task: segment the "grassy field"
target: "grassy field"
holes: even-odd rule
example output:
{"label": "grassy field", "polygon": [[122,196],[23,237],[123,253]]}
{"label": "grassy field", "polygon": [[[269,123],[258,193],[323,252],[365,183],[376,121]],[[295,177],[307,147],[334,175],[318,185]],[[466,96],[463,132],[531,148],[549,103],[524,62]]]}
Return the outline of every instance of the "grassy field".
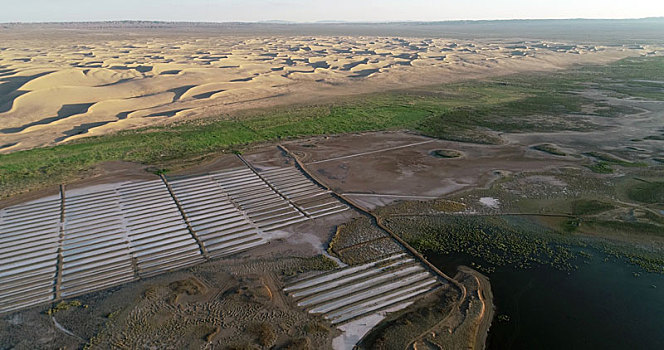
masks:
{"label": "grassy field", "polygon": [[573,201],[571,204],[572,210],[572,215],[589,215],[598,214],[616,208],[613,204],[597,200],[591,199],[581,199]]}
{"label": "grassy field", "polygon": [[410,217],[397,217],[386,220],[387,225],[419,251],[432,252],[439,254],[462,253],[479,258],[491,265],[478,269],[488,273],[492,272],[494,267],[508,265],[521,268],[527,268],[537,265],[546,265],[563,270],[573,270],[576,256],[566,245],[567,241],[564,237],[557,235],[547,228],[527,219],[514,216],[474,216],[449,214],[445,215]]}
{"label": "grassy field", "polygon": [[664,182],[644,182],[632,187],[628,191],[628,198],[632,200],[644,203],[654,204],[657,203],[664,204]]}
{"label": "grassy field", "polygon": [[[596,127],[574,116],[594,102],[570,91],[580,91],[593,84],[599,84],[615,93],[657,98],[664,98],[652,92],[654,87],[636,80],[664,80],[664,58],[653,57],[623,60],[608,66],[581,67],[567,72],[519,75],[486,81],[474,81],[448,85],[351,97],[343,101],[319,105],[302,105],[241,112],[233,115],[186,122],[162,127],[125,131],[114,134],[83,139],[59,146],[17,152],[0,156],[0,197],[68,181],[102,162],[118,160],[136,162],[161,168],[168,167],[181,161],[239,149],[258,142],[275,141],[309,135],[335,134],[378,130],[409,129],[429,136],[466,142],[493,143],[501,142],[494,132],[550,131],[555,130],[584,130]],[[609,116],[618,112],[599,105],[596,113]]]}

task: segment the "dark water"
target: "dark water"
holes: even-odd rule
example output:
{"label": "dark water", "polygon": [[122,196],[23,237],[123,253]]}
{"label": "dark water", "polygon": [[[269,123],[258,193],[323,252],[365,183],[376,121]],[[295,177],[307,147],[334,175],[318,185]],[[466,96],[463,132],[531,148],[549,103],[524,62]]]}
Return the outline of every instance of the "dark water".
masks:
{"label": "dark water", "polygon": [[[496,315],[509,315],[509,321],[493,320],[487,342],[487,349],[664,349],[664,275],[643,272],[640,268],[615,260],[604,261],[601,252],[592,252],[593,256],[589,263],[578,260],[579,269],[569,273],[546,267],[540,267],[527,270],[520,270],[509,267],[499,267],[489,276],[496,306]],[[446,273],[454,275],[457,265],[483,264],[481,260],[460,254],[442,256],[428,253],[429,260]],[[633,272],[637,272],[641,275],[636,277]]]}

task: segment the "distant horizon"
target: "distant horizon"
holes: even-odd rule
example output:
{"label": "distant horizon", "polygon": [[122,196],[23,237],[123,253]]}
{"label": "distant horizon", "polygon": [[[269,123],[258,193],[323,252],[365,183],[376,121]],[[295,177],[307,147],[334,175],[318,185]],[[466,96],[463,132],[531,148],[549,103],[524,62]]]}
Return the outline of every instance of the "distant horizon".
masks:
{"label": "distant horizon", "polygon": [[631,20],[635,21],[644,20],[664,20],[664,16],[652,16],[648,17],[601,18],[576,17],[560,18],[505,18],[483,19],[456,19],[434,20],[412,20],[358,21],[336,20],[295,21],[275,19],[248,21],[212,21],[180,20],[125,19],[105,20],[70,20],[48,21],[14,21],[0,22],[0,24],[58,24],[79,23],[83,24],[88,23],[162,23],[166,24],[170,23],[193,24],[380,24],[425,23],[443,23],[466,22],[499,22],[522,21],[569,21],[573,20],[588,21],[612,21]]}
{"label": "distant horizon", "polygon": [[13,3],[0,14],[0,23],[47,23],[133,21],[192,22],[201,23],[251,23],[275,21],[298,23],[342,22],[353,23],[434,22],[453,21],[579,19],[636,19],[664,16],[664,2],[657,0],[584,0],[529,1],[523,0],[478,0],[462,3],[446,0],[367,0],[361,1],[351,0],[319,1],[297,0],[143,0],[118,0],[111,2],[83,0],[24,0]]}

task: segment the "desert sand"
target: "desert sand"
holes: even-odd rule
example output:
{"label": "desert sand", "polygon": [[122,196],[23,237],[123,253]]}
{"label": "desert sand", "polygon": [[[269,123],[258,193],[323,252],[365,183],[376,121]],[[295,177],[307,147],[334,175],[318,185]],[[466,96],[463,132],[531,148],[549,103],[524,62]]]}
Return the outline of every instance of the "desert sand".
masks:
{"label": "desert sand", "polygon": [[556,70],[580,63],[605,63],[629,56],[649,53],[655,49],[645,46],[608,46],[540,41],[476,40],[459,40],[436,38],[357,36],[287,36],[283,35],[237,36],[192,30],[175,33],[116,31],[89,30],[83,33],[65,27],[54,30],[32,30],[22,34],[20,28],[0,30],[0,152],[4,153],[67,142],[74,139],[138,127],[158,125],[187,119],[220,115],[243,109],[299,102],[315,102],[332,97],[507,74],[525,71]]}

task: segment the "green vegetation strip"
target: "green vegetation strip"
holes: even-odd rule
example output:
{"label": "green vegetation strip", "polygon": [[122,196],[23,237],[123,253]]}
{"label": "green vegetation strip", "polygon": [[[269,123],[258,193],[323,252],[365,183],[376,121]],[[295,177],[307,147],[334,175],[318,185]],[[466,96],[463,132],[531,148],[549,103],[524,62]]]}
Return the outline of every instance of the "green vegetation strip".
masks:
{"label": "green vegetation strip", "polygon": [[639,202],[652,204],[657,203],[664,203],[664,182],[644,182],[630,188],[627,194],[630,199],[634,200]]}
{"label": "green vegetation strip", "polygon": [[527,220],[516,217],[502,216],[489,216],[483,217],[460,215],[439,215],[413,218],[391,218],[386,221],[387,225],[392,228],[419,251],[428,251],[440,254],[462,253],[479,258],[493,266],[476,267],[488,273],[493,272],[493,267],[508,265],[521,268],[527,268],[537,265],[546,265],[563,270],[574,270],[576,255],[564,244],[555,237],[550,230],[533,224]]}
{"label": "green vegetation strip", "polygon": [[[507,215],[499,216],[475,216],[450,214],[445,215],[410,217],[391,217],[385,223],[418,250],[442,254],[461,253],[480,259],[484,265],[471,264],[474,268],[490,274],[499,266],[511,266],[515,268],[525,269],[543,265],[565,271],[576,270],[578,261],[592,257],[583,248],[596,250],[606,255],[606,259],[612,258],[634,264],[649,272],[664,273],[664,258],[656,253],[649,252],[603,241],[590,241],[577,236],[560,234],[527,218]],[[661,227],[649,224],[594,220],[590,219],[582,223],[593,229],[608,229],[623,232],[639,232],[639,234],[662,235]]]}
{"label": "green vegetation strip", "polygon": [[[490,81],[476,81],[402,91],[396,91],[349,98],[345,101],[320,105],[294,106],[241,112],[234,115],[180,123],[168,126],[118,132],[114,134],[82,139],[58,146],[17,152],[0,156],[0,197],[63,182],[83,174],[102,162],[120,160],[162,166],[241,148],[249,144],[312,135],[334,134],[393,129],[410,129],[434,137],[465,142],[486,143],[501,143],[495,132],[514,132],[568,130],[585,130],[597,127],[584,119],[575,117],[587,106],[595,103],[573,92],[583,90],[593,84],[616,93],[656,98],[663,96],[652,93],[652,87],[637,83],[625,84],[639,79],[650,80],[664,80],[664,57],[648,57],[623,60],[608,66],[581,67],[567,72],[517,75]],[[617,112],[603,105],[599,110],[612,115]]]}
{"label": "green vegetation strip", "polygon": [[588,152],[587,155],[606,163],[618,165],[626,167],[644,167],[648,164],[637,162],[631,162],[623,160],[612,155],[607,153],[599,152]]}
{"label": "green vegetation strip", "polygon": [[572,202],[572,215],[589,215],[598,214],[616,208],[613,204],[597,200],[589,199],[580,199]]}

